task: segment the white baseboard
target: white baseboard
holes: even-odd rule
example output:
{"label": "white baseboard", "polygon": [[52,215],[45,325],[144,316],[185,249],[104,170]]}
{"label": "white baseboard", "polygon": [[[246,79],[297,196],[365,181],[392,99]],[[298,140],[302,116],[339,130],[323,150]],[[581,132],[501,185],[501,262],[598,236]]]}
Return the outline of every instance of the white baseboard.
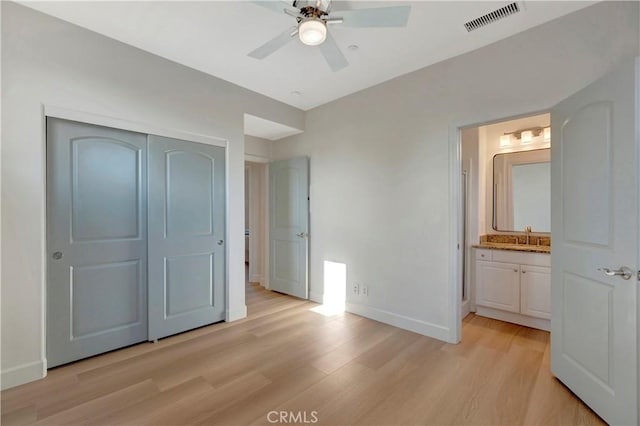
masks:
{"label": "white baseboard", "polygon": [[346,311],[352,313],[387,324],[440,340],[445,341],[449,341],[450,337],[450,332],[449,328],[435,324],[379,309],[357,304],[346,303]]}
{"label": "white baseboard", "polygon": [[507,322],[515,323],[521,325],[546,331],[550,331],[550,320],[537,318],[505,311],[503,311],[485,307],[477,306],[476,315],[483,316]]}
{"label": "white baseboard", "polygon": [[263,276],[260,274],[254,274],[249,277],[249,282],[256,283],[263,285]]}
{"label": "white baseboard", "polygon": [[227,322],[231,322],[242,319],[247,317],[247,309],[246,305],[243,305],[240,309],[232,310],[226,310],[225,317]]}
{"label": "white baseboard", "polygon": [[311,291],[309,293],[309,300],[313,301],[314,302],[322,304],[324,303],[323,294],[324,293],[320,293]]}
{"label": "white baseboard", "polygon": [[41,360],[21,365],[4,370],[0,374],[0,388],[3,390],[37,380],[44,378],[46,375],[46,368],[47,360]]}

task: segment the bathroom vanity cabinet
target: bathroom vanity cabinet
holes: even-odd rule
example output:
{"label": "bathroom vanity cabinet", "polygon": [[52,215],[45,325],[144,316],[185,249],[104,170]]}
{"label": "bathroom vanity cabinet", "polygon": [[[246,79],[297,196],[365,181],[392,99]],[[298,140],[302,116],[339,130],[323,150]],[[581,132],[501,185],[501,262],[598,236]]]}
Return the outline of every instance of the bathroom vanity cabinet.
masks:
{"label": "bathroom vanity cabinet", "polygon": [[474,257],[473,280],[475,291],[476,314],[549,331],[550,325],[551,307],[550,290],[551,285],[550,264],[550,255],[545,253],[535,253],[510,250],[479,248],[474,248]]}

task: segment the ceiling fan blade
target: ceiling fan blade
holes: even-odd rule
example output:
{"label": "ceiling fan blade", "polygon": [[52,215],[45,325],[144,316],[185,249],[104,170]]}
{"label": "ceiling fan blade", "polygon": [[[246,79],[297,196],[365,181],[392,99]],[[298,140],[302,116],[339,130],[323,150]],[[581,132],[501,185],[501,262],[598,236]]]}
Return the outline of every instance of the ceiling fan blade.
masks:
{"label": "ceiling fan blade", "polygon": [[332,13],[331,19],[343,18],[342,25],[349,27],[406,27],[412,6],[406,6],[398,6],[375,8],[347,10],[335,12],[335,18]]}
{"label": "ceiling fan blade", "polygon": [[289,28],[271,40],[259,47],[249,53],[248,52],[248,56],[258,59],[263,59],[270,55],[290,42],[297,33],[294,28]]}
{"label": "ceiling fan blade", "polygon": [[277,13],[282,13],[286,9],[292,8],[292,3],[283,1],[264,0],[262,1],[251,1],[251,3],[255,4],[270,10]]}
{"label": "ceiling fan blade", "polygon": [[326,39],[319,47],[322,54],[333,72],[339,71],[348,65],[348,62],[341,51],[333,38],[330,33],[327,33]]}

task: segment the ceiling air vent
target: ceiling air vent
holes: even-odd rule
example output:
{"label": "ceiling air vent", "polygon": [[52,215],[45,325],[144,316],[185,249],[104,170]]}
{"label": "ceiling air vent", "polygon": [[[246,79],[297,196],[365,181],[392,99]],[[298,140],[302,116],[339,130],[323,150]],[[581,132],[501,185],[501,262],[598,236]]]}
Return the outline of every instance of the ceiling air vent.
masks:
{"label": "ceiling air vent", "polygon": [[467,22],[464,25],[468,32],[478,29],[501,19],[507,17],[516,13],[520,12],[520,7],[517,2],[513,2],[503,7],[491,12],[484,15],[480,17]]}

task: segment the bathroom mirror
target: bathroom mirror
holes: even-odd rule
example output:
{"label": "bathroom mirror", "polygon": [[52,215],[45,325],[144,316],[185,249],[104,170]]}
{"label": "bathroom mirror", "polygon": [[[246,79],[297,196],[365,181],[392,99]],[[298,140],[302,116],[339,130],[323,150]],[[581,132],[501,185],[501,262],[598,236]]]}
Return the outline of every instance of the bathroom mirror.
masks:
{"label": "bathroom mirror", "polygon": [[525,227],[530,226],[533,232],[550,232],[550,149],[541,149],[500,154],[493,156],[493,229],[497,231],[524,231]]}

